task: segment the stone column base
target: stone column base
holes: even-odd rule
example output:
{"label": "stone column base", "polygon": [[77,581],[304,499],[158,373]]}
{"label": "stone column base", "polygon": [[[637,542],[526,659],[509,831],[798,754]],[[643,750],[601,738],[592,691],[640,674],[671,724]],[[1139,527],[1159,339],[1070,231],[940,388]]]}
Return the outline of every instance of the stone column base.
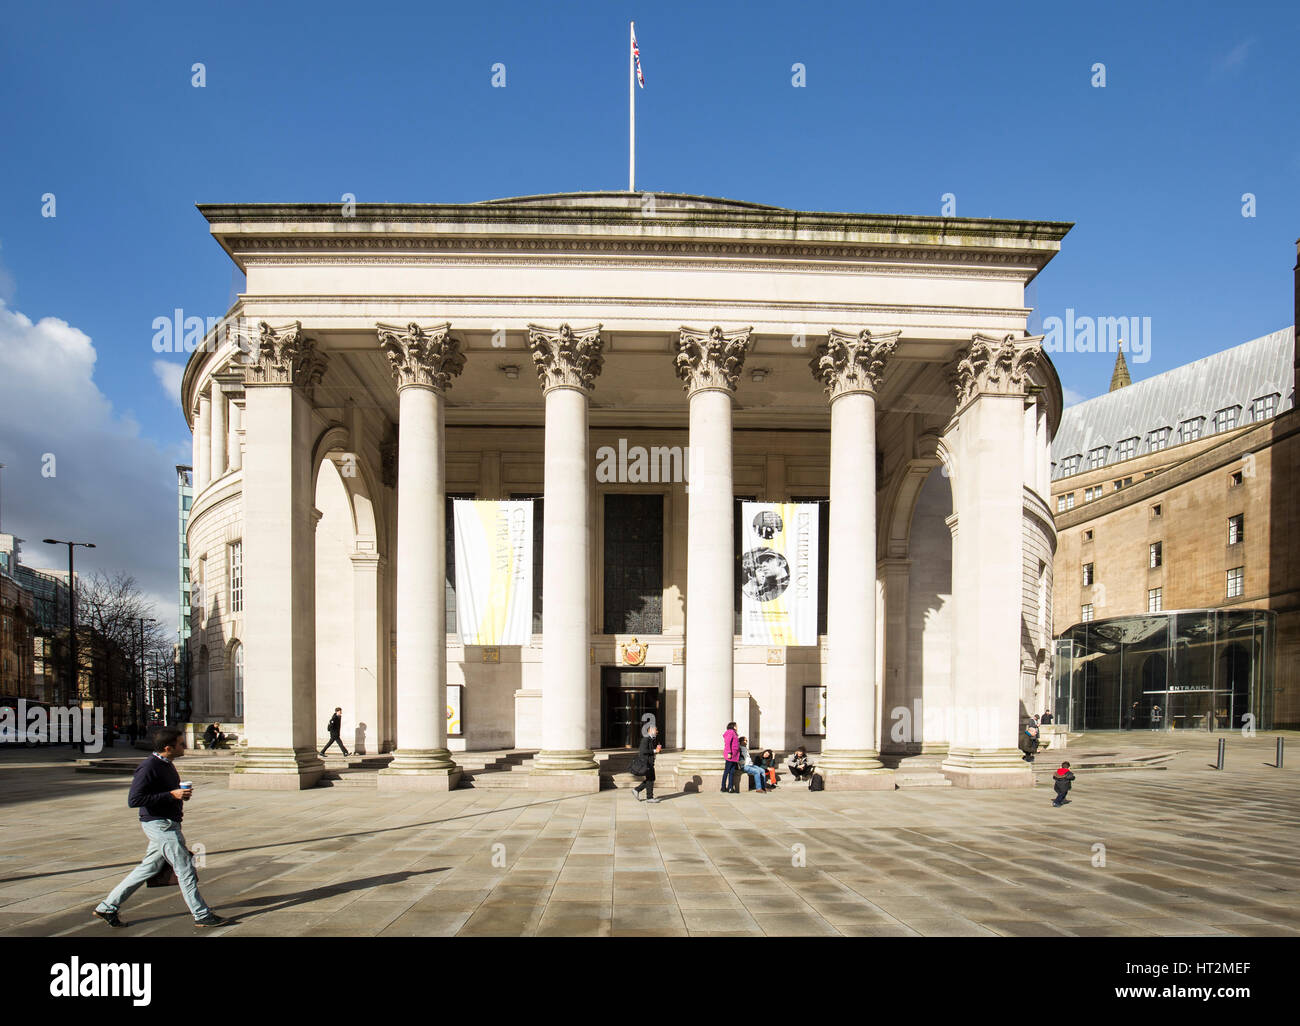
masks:
{"label": "stone column base", "polygon": [[388,767],[377,772],[377,784],[380,791],[449,791],[458,787],[461,777],[461,769],[452,759],[449,751],[445,749],[423,750],[398,750]]}
{"label": "stone column base", "polygon": [[[725,764],[721,751],[698,751],[687,750],[682,753],[674,772],[674,783],[677,790],[689,793],[707,793],[720,791]],[[744,772],[737,768],[737,786],[742,788]]]}
{"label": "stone column base", "polygon": [[827,790],[895,790],[894,771],[885,767],[874,750],[825,750],[814,760],[815,772],[821,774]]}
{"label": "stone column base", "polygon": [[242,749],[236,767],[229,776],[228,785],[231,790],[300,790],[314,787],[323,777],[326,767],[315,748],[259,748]]}
{"label": "stone column base", "polygon": [[944,774],[954,786],[975,789],[995,789],[1025,787],[1032,787],[1034,783],[1032,765],[1024,761],[1023,754],[1017,749],[982,749],[953,746],[941,768]]}
{"label": "stone column base", "polygon": [[935,741],[931,742],[922,742],[920,754],[925,755],[937,755],[947,757],[949,750],[949,743],[945,741]]}
{"label": "stone column base", "polygon": [[530,789],[586,793],[594,793],[600,791],[600,776],[599,769],[590,750],[544,750],[535,755],[532,761],[531,770],[527,775],[527,785]]}

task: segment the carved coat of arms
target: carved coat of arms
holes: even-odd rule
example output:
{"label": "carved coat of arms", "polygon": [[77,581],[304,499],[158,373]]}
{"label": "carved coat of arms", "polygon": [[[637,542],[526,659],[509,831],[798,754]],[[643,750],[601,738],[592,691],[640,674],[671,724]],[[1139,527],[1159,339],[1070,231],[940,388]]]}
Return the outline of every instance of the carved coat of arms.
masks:
{"label": "carved coat of arms", "polygon": [[648,653],[648,646],[640,642],[635,636],[620,645],[622,660],[625,665],[636,666],[644,664]]}

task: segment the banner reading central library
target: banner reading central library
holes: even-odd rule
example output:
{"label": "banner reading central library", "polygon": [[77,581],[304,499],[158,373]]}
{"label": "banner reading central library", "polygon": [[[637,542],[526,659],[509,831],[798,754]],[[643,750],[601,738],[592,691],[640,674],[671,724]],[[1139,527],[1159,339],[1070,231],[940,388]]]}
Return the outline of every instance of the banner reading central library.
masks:
{"label": "banner reading central library", "polygon": [[817,602],[818,506],[814,503],[779,503],[743,502],[741,516],[742,642],[746,644],[800,646],[817,645]]}
{"label": "banner reading central library", "polygon": [[531,501],[454,500],[456,610],[459,633],[463,644],[489,646],[530,644],[532,628],[533,511]]}

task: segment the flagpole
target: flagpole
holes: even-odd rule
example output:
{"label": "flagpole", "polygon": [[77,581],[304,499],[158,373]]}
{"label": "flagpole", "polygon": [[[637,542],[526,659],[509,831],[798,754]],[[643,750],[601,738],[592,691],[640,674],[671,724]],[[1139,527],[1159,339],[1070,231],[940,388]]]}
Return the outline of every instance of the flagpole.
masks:
{"label": "flagpole", "polygon": [[634,46],[635,35],[634,22],[630,22],[629,51],[629,192],[635,192],[635,90],[636,80]]}

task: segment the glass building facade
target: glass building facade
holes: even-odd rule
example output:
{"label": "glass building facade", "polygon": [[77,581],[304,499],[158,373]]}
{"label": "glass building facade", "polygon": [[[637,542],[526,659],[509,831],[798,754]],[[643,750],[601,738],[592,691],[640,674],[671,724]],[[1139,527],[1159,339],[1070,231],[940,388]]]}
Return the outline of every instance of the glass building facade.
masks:
{"label": "glass building facade", "polygon": [[1255,729],[1272,730],[1274,698],[1274,643],[1277,613],[1266,610],[1219,610],[1161,612],[1096,620],[1074,626],[1057,638],[1054,687],[1056,720],[1074,730],[1115,730],[1238,729],[1251,722]]}

